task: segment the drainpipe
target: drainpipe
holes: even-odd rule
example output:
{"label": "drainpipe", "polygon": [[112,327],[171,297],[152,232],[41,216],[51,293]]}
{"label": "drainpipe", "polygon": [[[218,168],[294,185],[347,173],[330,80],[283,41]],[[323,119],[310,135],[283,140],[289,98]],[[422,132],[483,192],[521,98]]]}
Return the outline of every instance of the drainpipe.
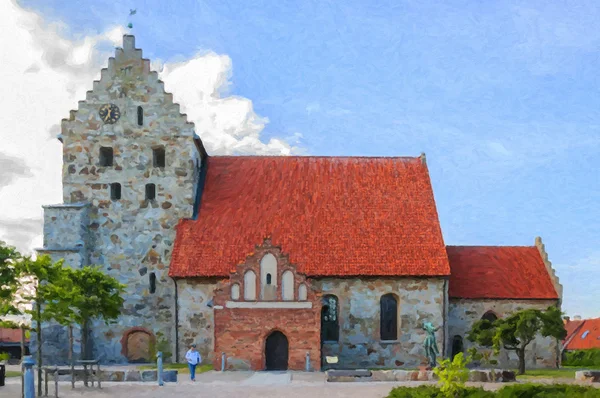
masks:
{"label": "drainpipe", "polygon": [[178,363],[179,361],[179,347],[178,326],[178,309],[179,311],[178,304],[178,291],[177,280],[176,278],[172,278],[174,282],[175,286],[175,362]]}

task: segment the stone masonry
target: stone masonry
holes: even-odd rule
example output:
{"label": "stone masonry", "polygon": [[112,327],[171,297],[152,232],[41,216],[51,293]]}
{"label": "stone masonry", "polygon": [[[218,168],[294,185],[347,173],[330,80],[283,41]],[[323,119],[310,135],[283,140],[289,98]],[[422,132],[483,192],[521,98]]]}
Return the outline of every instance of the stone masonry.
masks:
{"label": "stone masonry", "polygon": [[[63,205],[45,206],[44,247],[38,252],[51,254],[54,259],[64,258],[73,268],[90,264],[101,265],[106,272],[126,285],[126,299],[124,311],[118,323],[108,326],[96,321],[92,326],[93,357],[108,363],[127,362],[121,340],[128,329],[138,327],[155,334],[160,331],[174,352],[174,300],[175,286],[168,273],[176,225],[180,219],[192,217],[204,150],[191,124],[165,89],[156,72],[150,71],[150,61],[142,58],[142,50],[136,49],[133,36],[124,36],[123,47],[116,50],[115,57],[109,59],[108,68],[101,70],[101,79],[93,83],[93,89],[62,124],[60,139],[63,144]],[[105,123],[98,113],[104,104],[114,104],[120,109],[120,118],[113,124]],[[66,361],[66,352],[49,348],[46,352],[50,363]],[[101,165],[100,148],[112,148],[112,165]],[[152,155],[155,149],[164,149],[165,166],[159,168]],[[111,198],[111,184],[120,183],[121,199]],[[155,184],[155,199],[146,200],[146,184]],[[149,283],[152,273],[156,278],[155,293],[150,292]]]}
{"label": "stone masonry", "polygon": [[[546,310],[549,306],[557,304],[556,300],[505,300],[479,299],[475,300],[465,299],[450,299],[448,323],[449,325],[448,346],[451,347],[454,336],[462,337],[465,355],[473,345],[466,337],[475,322],[481,319],[486,312],[491,312],[499,318],[505,317],[511,313],[525,309],[533,309]],[[526,349],[526,368],[549,368],[556,367],[559,354],[558,343],[555,339],[538,336]],[[515,352],[502,349],[499,356],[495,358],[498,362],[498,366],[505,368],[518,368],[518,358]]]}
{"label": "stone masonry", "polygon": [[[324,294],[332,294],[338,297],[340,332],[338,343],[325,342],[322,349],[324,356],[338,356],[338,363],[330,366],[336,368],[417,367],[426,364],[426,359],[423,344],[426,335],[421,325],[428,320],[441,329],[436,333],[438,346],[442,355],[444,348],[444,303],[447,299],[445,288],[446,279],[438,278],[400,278],[340,279],[326,278],[312,281],[314,288]],[[398,298],[398,341],[380,341],[380,298],[387,293],[393,293]]]}

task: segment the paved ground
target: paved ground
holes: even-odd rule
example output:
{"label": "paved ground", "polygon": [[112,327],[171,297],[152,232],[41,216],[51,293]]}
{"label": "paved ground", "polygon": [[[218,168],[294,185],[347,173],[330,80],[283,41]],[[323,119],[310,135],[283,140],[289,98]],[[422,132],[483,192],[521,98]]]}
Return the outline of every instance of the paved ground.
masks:
{"label": "paved ground", "polygon": [[[65,398],[85,396],[91,398],[99,397],[148,398],[153,397],[160,398],[177,396],[177,398],[198,397],[223,398],[237,397],[244,398],[273,398],[277,397],[292,398],[300,397],[319,398],[385,398],[394,386],[415,386],[427,383],[419,382],[392,383],[382,382],[338,383],[326,383],[324,373],[284,372],[280,373],[262,372],[207,372],[197,376],[197,382],[193,383],[184,375],[179,375],[179,383],[166,383],[164,387],[158,387],[156,383],[110,382],[102,383],[102,390],[82,387],[82,383],[78,383],[76,389],[72,390],[69,382],[60,382],[59,387],[59,396]],[[6,387],[0,387],[0,398],[20,398],[20,378],[8,378]],[[490,390],[501,388],[505,383],[468,383],[468,385],[478,385]],[[54,385],[48,387],[52,398]],[[548,380],[545,382],[558,382]]]}

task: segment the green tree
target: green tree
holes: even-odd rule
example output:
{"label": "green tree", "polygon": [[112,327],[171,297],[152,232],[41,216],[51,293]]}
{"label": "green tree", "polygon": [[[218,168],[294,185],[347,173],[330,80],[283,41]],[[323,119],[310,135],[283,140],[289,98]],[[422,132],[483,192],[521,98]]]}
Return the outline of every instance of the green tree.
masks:
{"label": "green tree", "polygon": [[121,284],[114,278],[106,274],[98,266],[87,266],[80,269],[76,269],[70,270],[69,277],[71,284],[69,288],[72,289],[70,294],[65,293],[69,301],[69,306],[74,312],[74,321],[81,325],[82,335],[82,357],[87,360],[86,353],[87,342],[90,321],[94,319],[101,319],[107,324],[111,323],[117,320],[120,315],[123,308],[124,300],[122,296],[126,285]]}
{"label": "green tree", "polygon": [[20,268],[18,266],[18,262],[22,260],[21,254],[17,252],[15,248],[7,245],[4,241],[0,241],[0,318],[6,315],[18,315],[20,312],[16,305],[15,297],[18,290],[21,285],[19,275]]}
{"label": "green tree", "polygon": [[505,318],[490,322],[486,320],[481,320],[475,323],[467,337],[470,341],[486,347],[493,347],[496,356],[501,348],[514,351],[516,352],[519,360],[519,374],[525,374],[525,354],[526,348],[535,338],[539,334],[545,337],[552,337],[559,340],[564,339],[566,335],[560,310],[556,306],[551,306],[545,311],[530,309],[519,311]]}
{"label": "green tree", "polygon": [[63,259],[54,263],[48,255],[42,255],[34,259],[27,257],[18,263],[19,275],[27,278],[33,280],[32,288],[28,291],[24,291],[19,304],[32,304],[31,308],[23,311],[31,315],[32,322],[35,326],[31,328],[36,332],[37,340],[38,391],[38,396],[42,395],[42,368],[43,364],[42,357],[43,335],[41,326],[42,322],[47,321],[52,319],[52,312],[45,312],[45,303],[61,301],[61,297],[57,297],[54,285],[62,282],[66,275]]}

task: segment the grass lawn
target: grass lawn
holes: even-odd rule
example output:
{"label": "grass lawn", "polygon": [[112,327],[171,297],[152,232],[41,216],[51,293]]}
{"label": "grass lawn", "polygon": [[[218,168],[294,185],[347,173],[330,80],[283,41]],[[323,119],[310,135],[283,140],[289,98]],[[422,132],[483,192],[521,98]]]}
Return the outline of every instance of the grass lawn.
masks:
{"label": "grass lawn", "polygon": [[[168,364],[163,364],[163,369],[168,370],[178,370],[180,374],[189,373],[189,369],[187,364],[175,363]],[[212,365],[202,365],[196,367],[196,374],[204,373],[213,369]],[[141,366],[140,369],[145,370],[153,370],[158,367],[155,365],[149,365],[147,366]]]}
{"label": "grass lawn", "polygon": [[21,373],[22,372],[16,371],[6,371],[6,375],[4,375],[8,378],[9,377],[20,377]]}
{"label": "grass lawn", "polygon": [[[530,380],[538,378],[567,378],[574,379],[576,371],[583,370],[588,370],[597,369],[597,367],[589,367],[585,368],[577,367],[564,367],[560,369],[536,369],[526,370],[525,375],[517,375],[517,378],[525,380],[530,379]],[[514,373],[517,373],[516,369]]]}

